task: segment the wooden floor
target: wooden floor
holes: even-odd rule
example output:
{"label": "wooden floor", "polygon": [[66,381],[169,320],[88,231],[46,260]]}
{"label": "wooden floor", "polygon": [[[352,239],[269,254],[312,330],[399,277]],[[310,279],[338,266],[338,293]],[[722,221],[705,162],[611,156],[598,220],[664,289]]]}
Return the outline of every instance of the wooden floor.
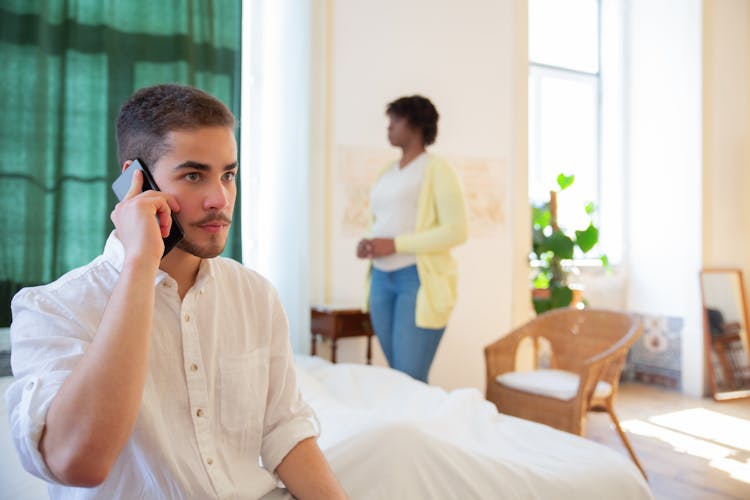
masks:
{"label": "wooden floor", "polygon": [[[656,499],[750,499],[750,399],[716,402],[711,399],[694,399],[675,392],[639,384],[630,383],[621,385],[615,406],[616,412],[648,476],[649,483]],[[603,444],[627,456],[627,452],[621,442],[606,413],[589,412],[587,437]]]}

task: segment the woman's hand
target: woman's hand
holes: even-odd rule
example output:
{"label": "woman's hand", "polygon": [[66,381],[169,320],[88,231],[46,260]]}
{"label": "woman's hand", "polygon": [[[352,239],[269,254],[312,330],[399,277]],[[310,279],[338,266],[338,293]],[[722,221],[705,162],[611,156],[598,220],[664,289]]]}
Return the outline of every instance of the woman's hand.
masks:
{"label": "woman's hand", "polygon": [[357,257],[361,259],[369,259],[387,256],[396,253],[394,239],[390,238],[376,238],[372,239],[361,239],[357,246]]}
{"label": "woman's hand", "polygon": [[367,259],[372,258],[372,246],[369,239],[363,239],[358,242],[356,253],[357,257],[361,259]]}
{"label": "woman's hand", "polygon": [[395,242],[393,238],[374,238],[369,241],[371,252],[371,258],[375,258],[387,256],[396,253]]}

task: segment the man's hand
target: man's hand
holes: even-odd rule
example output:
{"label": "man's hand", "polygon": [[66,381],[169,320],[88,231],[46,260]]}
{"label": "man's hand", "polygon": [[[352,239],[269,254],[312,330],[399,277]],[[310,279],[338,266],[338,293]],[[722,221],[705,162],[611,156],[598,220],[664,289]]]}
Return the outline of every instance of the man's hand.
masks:
{"label": "man's hand", "polygon": [[121,202],[116,205],[110,216],[117,230],[117,235],[123,245],[127,260],[144,258],[158,266],[164,251],[163,239],[169,235],[172,222],[172,212],[179,212],[179,206],[174,196],[159,191],[149,190],[141,192],[141,188],[143,184],[143,175],[142,171],[136,171],[133,175],[130,188]]}
{"label": "man's hand", "polygon": [[301,500],[313,499],[344,500],[348,498],[345,492],[335,476],[323,454],[317,444],[315,438],[307,438],[299,443],[291,450],[277,467],[276,471],[286,487],[295,497]]}

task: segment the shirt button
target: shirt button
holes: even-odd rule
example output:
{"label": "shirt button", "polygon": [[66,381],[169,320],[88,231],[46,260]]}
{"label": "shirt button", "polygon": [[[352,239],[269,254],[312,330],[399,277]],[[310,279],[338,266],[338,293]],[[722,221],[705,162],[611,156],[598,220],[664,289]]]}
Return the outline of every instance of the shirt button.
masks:
{"label": "shirt button", "polygon": [[190,320],[190,315],[187,313],[185,313],[184,316],[184,320],[185,322],[189,322]]}
{"label": "shirt button", "polygon": [[35,386],[35,382],[33,381],[29,381],[26,386],[26,390],[30,390],[29,391],[33,390]]}
{"label": "shirt button", "polygon": [[209,457],[209,458],[206,459],[206,463],[209,465],[212,465],[213,463],[213,459]]}
{"label": "shirt button", "polygon": [[190,371],[195,372],[199,369],[198,368],[197,364],[193,363],[189,366]]}
{"label": "shirt button", "polygon": [[204,414],[204,413],[203,409],[198,409],[196,412],[196,416],[198,417],[202,417]]}

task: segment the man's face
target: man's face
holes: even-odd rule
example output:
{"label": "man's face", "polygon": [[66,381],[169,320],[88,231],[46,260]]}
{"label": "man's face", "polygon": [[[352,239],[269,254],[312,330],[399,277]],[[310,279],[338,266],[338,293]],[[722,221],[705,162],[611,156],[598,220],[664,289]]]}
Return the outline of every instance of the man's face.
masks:
{"label": "man's face", "polygon": [[158,160],[152,170],[154,179],[161,190],[174,196],[180,207],[179,213],[173,214],[183,229],[184,237],[177,245],[178,249],[202,258],[215,257],[222,252],[226,244],[236,196],[237,148],[233,130],[227,127],[218,126],[189,130],[171,131],[166,136],[169,151]]}

